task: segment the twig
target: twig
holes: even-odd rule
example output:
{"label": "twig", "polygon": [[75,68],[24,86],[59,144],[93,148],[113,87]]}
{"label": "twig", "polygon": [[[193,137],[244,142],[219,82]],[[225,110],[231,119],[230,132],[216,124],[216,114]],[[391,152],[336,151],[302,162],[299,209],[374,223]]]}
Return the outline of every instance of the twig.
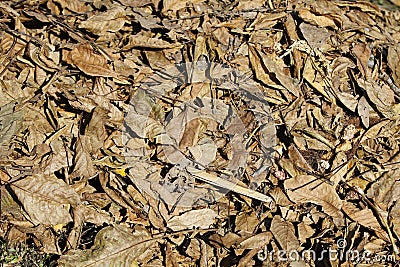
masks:
{"label": "twig", "polygon": [[205,171],[196,169],[192,167],[186,167],[187,171],[198,179],[208,183],[222,188],[227,189],[239,194],[264,202],[269,204],[274,203],[274,200],[270,197],[259,192],[239,185],[224,179],[218,177],[218,176],[208,173]]}

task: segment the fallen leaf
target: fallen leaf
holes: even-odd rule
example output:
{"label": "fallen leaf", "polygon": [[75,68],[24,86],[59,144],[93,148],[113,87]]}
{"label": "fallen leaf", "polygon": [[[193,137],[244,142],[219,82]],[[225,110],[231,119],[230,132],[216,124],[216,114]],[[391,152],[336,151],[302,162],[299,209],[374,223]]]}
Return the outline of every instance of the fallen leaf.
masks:
{"label": "fallen leaf", "polygon": [[363,43],[358,43],[360,44],[356,44],[352,49],[352,52],[355,56],[357,60],[357,65],[360,72],[362,73],[363,77],[368,80],[371,74],[371,72],[368,66],[368,62],[370,58],[371,54],[371,50],[370,49],[367,45]]}
{"label": "fallen leaf", "polygon": [[329,95],[325,89],[327,87],[323,77],[321,75],[316,69],[315,71],[311,58],[308,58],[305,63],[304,69],[303,72],[303,76],[306,81],[327,99],[333,102],[334,98]]}
{"label": "fallen leaf", "polygon": [[107,111],[99,107],[96,107],[93,111],[91,118],[86,128],[85,129],[85,135],[89,137],[90,141],[89,143],[84,145],[91,148],[86,151],[89,153],[93,155],[93,154],[97,153],[100,148],[103,147],[103,143],[107,136],[106,130],[105,127],[105,122],[107,118]]}
{"label": "fallen leaf", "polygon": [[17,102],[11,102],[1,107],[0,108],[0,150],[1,154],[6,153],[7,149],[5,146],[9,144],[10,141],[17,132],[22,129],[23,125],[22,123],[25,111],[24,109],[16,109]]}
{"label": "fallen leaf", "polygon": [[86,11],[86,7],[84,2],[77,0],[54,0],[54,2],[59,3],[63,9],[67,9],[74,12],[79,13],[84,12]]}
{"label": "fallen leaf", "polygon": [[138,259],[149,247],[154,245],[154,241],[145,228],[138,227],[134,232],[129,228],[121,226],[107,226],[98,232],[94,241],[94,245],[90,249],[84,250],[72,250],[68,253],[60,257],[59,262],[60,266],[69,267],[80,267],[89,266],[100,267],[104,266],[115,267],[128,267],[135,266],[137,257]]}
{"label": "fallen leaf", "polygon": [[130,35],[127,43],[123,48],[125,50],[129,50],[133,48],[140,48],[159,49],[174,48],[182,46],[180,44],[176,44],[168,42],[159,38],[153,38],[142,34],[139,34],[135,35]]}
{"label": "fallen leaf", "polygon": [[371,108],[366,99],[363,95],[358,102],[357,110],[363,124],[366,128],[369,128],[369,118],[370,110]]}
{"label": "fallen leaf", "polygon": [[291,252],[296,251],[297,251],[300,245],[297,237],[295,233],[295,229],[292,223],[283,220],[280,216],[277,215],[276,214],[272,220],[270,229],[274,237],[277,241],[283,250],[288,254],[285,255],[290,255]]}
{"label": "fallen leaf", "polygon": [[318,48],[322,49],[322,48],[326,43],[330,35],[329,31],[324,28],[320,28],[306,23],[301,23],[299,27],[304,37],[307,41],[311,48]]}
{"label": "fallen leaf", "polygon": [[311,202],[322,206],[325,213],[332,216],[337,225],[343,225],[343,216],[341,212],[342,202],[337,193],[334,187],[319,179],[309,175],[299,175],[291,179],[286,180],[284,184],[287,191],[286,191],[290,199],[294,202],[300,204]]}
{"label": "fallen leaf", "polygon": [[268,244],[269,244],[272,239],[273,236],[272,236],[271,232],[264,232],[260,233],[245,239],[241,241],[234,245],[235,248],[242,249],[262,249]]}
{"label": "fallen leaf", "polygon": [[313,14],[309,9],[303,8],[298,11],[299,12],[299,16],[305,21],[313,25],[323,27],[328,27],[337,28],[336,24],[335,24],[334,20],[333,20],[327,16],[321,16]]}
{"label": "fallen leaf", "polygon": [[74,161],[74,166],[73,170],[74,170],[71,174],[71,178],[80,177],[90,178],[97,174],[97,170],[95,169],[91,155],[87,150],[87,146],[90,145],[90,138],[87,136],[79,136],[75,144],[75,153],[73,163]]}
{"label": "fallen leaf", "polygon": [[249,47],[250,57],[250,61],[254,70],[256,74],[256,77],[262,81],[267,85],[271,85],[272,79],[267,76],[271,75],[274,77],[291,93],[296,96],[299,96],[299,92],[297,88],[293,79],[285,74],[284,74],[283,70],[283,66],[279,65],[266,55],[264,53],[256,51],[256,48],[250,45]]}
{"label": "fallen leaf", "polygon": [[400,62],[400,45],[396,45],[398,46],[389,46],[388,51],[388,64],[392,71],[393,79],[395,83],[399,88],[400,86],[400,67],[398,63]]}
{"label": "fallen leaf", "polygon": [[75,48],[70,51],[65,50],[63,58],[65,59],[67,63],[72,64],[79,68],[83,72],[88,75],[92,76],[109,77],[117,77],[116,73],[108,68],[107,63],[107,59],[102,55],[94,53],[93,49],[90,45],[86,43],[87,44],[82,44],[75,46]]}
{"label": "fallen leaf", "polygon": [[174,231],[178,231],[183,230],[196,228],[205,229],[209,228],[213,224],[216,217],[217,217],[217,213],[211,209],[204,208],[199,210],[191,210],[180,215],[173,217],[167,221],[167,227]]}
{"label": "fallen leaf", "polygon": [[190,0],[192,1],[186,0],[178,0],[180,1],[172,0],[164,0],[163,3],[163,13],[164,13],[170,10],[172,11],[176,11],[186,7],[187,6],[191,4],[195,4],[205,1],[203,0]]}
{"label": "fallen leaf", "polygon": [[126,13],[123,7],[115,6],[107,11],[90,17],[86,20],[81,23],[79,27],[86,29],[98,35],[103,35],[109,32],[117,32],[122,28],[126,21]]}
{"label": "fallen leaf", "polygon": [[358,223],[363,226],[371,229],[375,231],[387,240],[389,240],[389,239],[386,233],[382,228],[374,214],[371,210],[367,208],[361,209],[358,208],[353,204],[347,201],[346,200],[343,204],[342,208],[344,211],[350,218]]}
{"label": "fallen leaf", "polygon": [[18,199],[23,205],[25,210],[29,215],[31,221],[35,224],[45,224],[49,225],[66,224],[72,221],[72,217],[70,215],[70,207],[77,206],[80,202],[80,197],[73,189],[64,182],[53,175],[49,176],[39,175],[33,175],[22,179],[14,183],[11,187]]}

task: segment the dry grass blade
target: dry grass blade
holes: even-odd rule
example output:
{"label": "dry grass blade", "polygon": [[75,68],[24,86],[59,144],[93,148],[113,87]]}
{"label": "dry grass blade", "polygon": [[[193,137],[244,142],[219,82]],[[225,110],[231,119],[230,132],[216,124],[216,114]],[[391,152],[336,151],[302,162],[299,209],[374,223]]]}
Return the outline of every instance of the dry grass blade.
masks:
{"label": "dry grass blade", "polygon": [[234,192],[266,203],[269,205],[274,203],[274,200],[270,197],[266,195],[251,189],[241,186],[229,181],[212,174],[208,173],[204,171],[192,168],[187,168],[188,172],[193,175],[200,180],[225,189],[228,189]]}

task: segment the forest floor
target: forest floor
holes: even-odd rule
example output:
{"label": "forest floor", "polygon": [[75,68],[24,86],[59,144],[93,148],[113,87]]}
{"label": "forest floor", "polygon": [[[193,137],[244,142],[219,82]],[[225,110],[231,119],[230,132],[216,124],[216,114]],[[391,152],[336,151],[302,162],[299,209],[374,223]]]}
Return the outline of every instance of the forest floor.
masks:
{"label": "forest floor", "polygon": [[0,1],[0,178],[1,186],[0,261],[3,266],[268,266],[400,266],[400,1],[224,0],[46,0]]}

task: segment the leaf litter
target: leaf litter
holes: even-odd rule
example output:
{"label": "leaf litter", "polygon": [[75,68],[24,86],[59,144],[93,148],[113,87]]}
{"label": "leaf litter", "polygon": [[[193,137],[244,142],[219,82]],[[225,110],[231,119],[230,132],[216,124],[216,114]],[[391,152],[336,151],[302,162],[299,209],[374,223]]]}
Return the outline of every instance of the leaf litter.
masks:
{"label": "leaf litter", "polygon": [[[51,255],[44,263],[50,266],[380,266],[398,266],[400,242],[399,118],[400,112],[400,1],[245,1],[120,0],[111,1],[50,0],[46,1],[1,1],[0,6],[0,148],[1,212],[0,235],[2,261],[8,266],[27,266],[26,258],[12,259],[10,249],[27,245],[39,252]],[[319,253],[329,248],[343,257],[292,257],[310,251]],[[346,252],[369,253],[369,258],[346,258]],[[207,67],[210,73],[195,71]],[[277,251],[286,251],[285,259]],[[181,103],[191,103],[183,109]]]}

